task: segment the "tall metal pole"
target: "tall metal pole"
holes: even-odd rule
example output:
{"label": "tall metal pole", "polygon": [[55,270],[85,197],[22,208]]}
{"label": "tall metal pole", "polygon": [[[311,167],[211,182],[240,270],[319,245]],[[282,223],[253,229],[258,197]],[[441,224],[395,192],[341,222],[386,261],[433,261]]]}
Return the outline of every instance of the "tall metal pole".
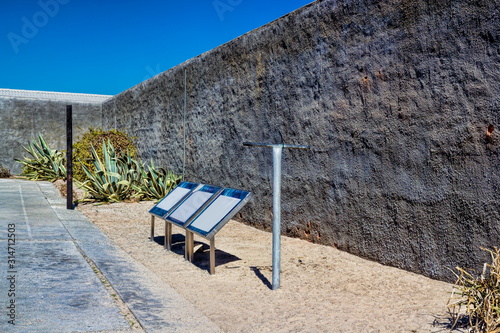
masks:
{"label": "tall metal pole", "polygon": [[66,144],[67,148],[66,159],[67,163],[66,168],[66,189],[67,205],[67,209],[74,209],[73,200],[73,180],[72,176],[73,171],[72,156],[73,155],[72,148],[72,105],[66,105],[66,136],[67,142]]}
{"label": "tall metal pole", "polygon": [[282,148],[309,149],[310,146],[281,144],[261,143],[244,142],[243,146],[250,146],[269,147],[273,148],[273,238],[272,261],[272,290],[277,290],[280,286],[280,268],[281,246],[280,242],[281,234],[281,166]]}
{"label": "tall metal pole", "polygon": [[182,179],[183,181],[185,177],[185,173],[186,153],[186,122],[187,102],[187,72],[185,68],[184,73],[184,95],[183,116],[183,160],[182,175]]}
{"label": "tall metal pole", "polygon": [[272,258],[273,256],[272,265],[273,266],[272,273],[272,290],[278,289],[280,286],[280,259],[281,255],[280,253],[281,245],[280,247],[281,224],[281,168],[282,146],[274,146],[273,149],[273,235]]}

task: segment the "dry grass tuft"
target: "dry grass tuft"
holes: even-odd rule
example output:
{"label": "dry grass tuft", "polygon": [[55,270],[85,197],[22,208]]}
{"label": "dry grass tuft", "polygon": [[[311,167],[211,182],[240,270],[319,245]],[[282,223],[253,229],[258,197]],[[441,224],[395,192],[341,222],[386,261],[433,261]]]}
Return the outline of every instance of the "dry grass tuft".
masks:
{"label": "dry grass tuft", "polygon": [[500,249],[494,247],[493,250],[481,248],[490,253],[492,261],[491,264],[485,263],[482,274],[478,276],[474,276],[472,271],[457,267],[458,273],[456,282],[451,296],[448,302],[448,309],[453,321],[453,328],[457,327],[460,323],[467,322],[470,328],[470,332],[477,333],[500,333]]}

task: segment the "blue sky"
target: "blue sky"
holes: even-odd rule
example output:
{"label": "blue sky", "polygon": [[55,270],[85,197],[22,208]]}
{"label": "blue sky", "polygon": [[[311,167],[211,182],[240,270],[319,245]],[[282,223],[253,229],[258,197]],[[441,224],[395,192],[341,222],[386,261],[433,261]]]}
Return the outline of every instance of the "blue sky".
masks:
{"label": "blue sky", "polygon": [[0,88],[105,94],[115,95],[155,75],[276,19],[313,1],[311,0],[214,0],[182,1],[79,0],[2,0],[0,6]]}

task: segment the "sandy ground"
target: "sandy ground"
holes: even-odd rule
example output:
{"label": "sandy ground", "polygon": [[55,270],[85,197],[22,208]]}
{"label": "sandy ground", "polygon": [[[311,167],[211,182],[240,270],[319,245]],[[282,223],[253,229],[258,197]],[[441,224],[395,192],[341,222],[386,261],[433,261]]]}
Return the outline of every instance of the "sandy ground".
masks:
{"label": "sandy ground", "polygon": [[453,285],[362,259],[331,247],[314,244],[294,238],[282,237],[281,278],[281,288],[273,291],[269,288],[272,277],[271,263],[272,243],[271,234],[231,220],[216,236],[216,275],[208,274],[209,259],[207,239],[195,238],[196,243],[204,245],[195,255],[193,263],[184,260],[183,251],[184,231],[174,226],[172,253],[163,248],[163,221],[156,219],[155,242],[149,241],[150,225],[149,209],[153,206],[153,202],[119,203],[97,206],[90,204],[81,204],[77,207],[119,246],[174,288],[223,330],[229,332],[449,332],[446,305]]}

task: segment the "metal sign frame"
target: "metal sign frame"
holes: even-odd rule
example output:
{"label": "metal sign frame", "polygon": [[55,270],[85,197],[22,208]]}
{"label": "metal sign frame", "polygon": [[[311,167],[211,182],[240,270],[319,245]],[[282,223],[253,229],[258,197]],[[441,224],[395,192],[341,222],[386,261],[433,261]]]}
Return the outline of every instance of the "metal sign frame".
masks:
{"label": "metal sign frame", "polygon": [[[225,188],[214,200],[197,214],[185,228],[209,240],[213,238],[222,228],[251,198],[251,192],[229,188]],[[217,210],[216,204],[223,200],[223,197],[230,198],[235,200],[234,205],[229,204],[230,209],[226,212],[223,211],[223,217],[217,217],[217,221],[211,225],[207,230],[201,228],[201,226],[196,226],[197,223],[207,215],[207,219],[211,217],[208,215]]]}
{"label": "metal sign frame", "polygon": [[[189,193],[181,200],[176,204],[175,208],[172,208],[167,214],[162,217],[164,220],[164,231],[165,235],[164,244],[164,248],[169,251],[171,250],[172,240],[172,225],[175,224],[180,227],[184,228],[185,225],[190,222],[191,219],[196,216],[197,212],[203,207],[207,205],[223,190],[222,188],[204,184],[200,184],[194,189]],[[171,216],[178,209],[183,209],[182,206],[183,204],[188,205],[192,204],[189,201],[195,193],[200,191],[203,192],[208,193],[209,195],[206,201],[205,201],[190,214],[185,221],[181,221]],[[193,243],[192,235],[186,232],[186,244],[190,244]],[[185,256],[186,260],[193,259],[189,255],[188,246],[185,246]]]}
{"label": "metal sign frame", "polygon": [[[172,190],[154,206],[149,210],[149,214],[151,214],[151,223],[150,240],[154,241],[155,220],[155,216],[162,218],[175,208],[194,190],[200,186],[199,184],[184,181],[180,183],[177,187]],[[175,200],[175,201],[168,203],[169,208],[165,210],[162,206],[165,202],[170,200]],[[178,191],[184,189],[187,191],[183,194],[178,193]]]}
{"label": "metal sign frame", "polygon": [[[199,184],[188,182],[181,182],[178,186],[171,191],[163,198],[150,209],[149,213],[161,218],[168,214],[171,210],[176,208],[178,204],[180,204],[187,195],[197,188]],[[171,200],[176,200],[166,204],[169,206],[166,210],[162,207],[166,202]],[[187,191],[183,194],[176,192],[183,189]]]}
{"label": "metal sign frame", "polygon": [[[215,236],[222,228],[251,198],[251,192],[228,188],[225,188],[222,192],[218,193],[216,198],[207,205],[201,209],[197,213],[188,224],[185,225],[186,233],[185,256],[187,260],[192,261],[194,254],[194,233],[210,241],[210,266],[209,271],[211,275],[215,274]],[[216,222],[209,225],[209,230],[205,230],[201,229],[201,226],[197,227],[195,226],[202,218],[215,218]],[[229,210],[220,212],[224,207],[218,207],[218,204],[229,197],[229,205],[225,207],[227,209],[229,206]],[[236,201],[233,206],[230,202],[232,200]],[[216,216],[212,216],[215,212]]]}
{"label": "metal sign frame", "polygon": [[[179,226],[184,227],[192,221],[202,209],[209,205],[223,190],[223,188],[202,184],[192,191],[174,208],[169,211],[163,218],[164,219]],[[203,194],[203,197],[199,198],[195,198],[195,197]]]}
{"label": "metal sign frame", "polygon": [[[177,188],[172,191],[148,212],[152,215],[151,226],[151,240],[154,240],[154,222],[155,216],[161,217],[164,221],[165,225],[165,239],[164,248],[171,251],[172,230],[173,223],[186,230],[185,245],[185,259],[192,262],[194,254],[194,233],[210,241],[210,274],[215,274],[215,236],[222,228],[251,198],[251,192],[236,189],[224,188],[203,184],[199,184],[183,182],[177,186],[190,191],[183,195],[173,193]],[[179,200],[175,203],[170,201],[166,209],[159,207],[163,201],[168,199],[171,194],[174,196],[169,198]],[[193,197],[200,194],[203,192],[202,196],[198,198]],[[201,225],[196,222],[203,222]],[[202,225],[207,227],[202,229]]]}

